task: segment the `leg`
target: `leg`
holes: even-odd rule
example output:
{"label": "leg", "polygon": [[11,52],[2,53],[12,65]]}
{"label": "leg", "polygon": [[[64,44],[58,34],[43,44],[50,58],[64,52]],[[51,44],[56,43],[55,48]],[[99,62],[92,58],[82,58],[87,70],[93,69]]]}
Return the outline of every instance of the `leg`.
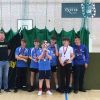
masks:
{"label": "leg", "polygon": [[52,73],[55,81],[56,88],[57,90],[59,86],[58,85],[57,73],[58,72],[54,72]]}
{"label": "leg", "polygon": [[60,83],[61,81],[60,88],[60,92],[64,93],[62,92],[64,92],[65,84],[65,66],[63,67],[64,66],[60,66]]}
{"label": "leg", "polygon": [[30,80],[30,84],[33,88],[34,82],[34,77],[35,73],[33,72],[31,72]]}
{"label": "leg", "polygon": [[31,70],[30,77],[30,86],[28,91],[30,92],[34,91],[34,86],[33,88],[34,84],[34,80],[35,72],[32,72]]}
{"label": "leg", "polygon": [[73,67],[74,72],[73,73],[74,86],[74,92],[78,91],[79,83],[79,76],[80,70],[79,66],[74,65],[76,66]]}
{"label": "leg", "polygon": [[85,71],[85,67],[86,66],[82,65],[80,67],[80,71],[79,84],[79,90],[82,90],[80,91],[84,90],[84,79]]}
{"label": "leg", "polygon": [[50,91],[50,80],[49,79],[45,79],[46,83],[47,92],[49,89]]}
{"label": "leg", "polygon": [[22,68],[21,71],[21,83],[22,87],[25,86],[26,88],[27,84],[27,68]]}
{"label": "leg", "polygon": [[72,64],[67,64],[65,68],[66,74],[66,83],[65,92],[67,92],[68,94],[69,90],[69,86],[70,80],[70,76]]}
{"label": "leg", "polygon": [[2,83],[2,79],[3,69],[3,65],[0,61],[0,89],[1,91]]}
{"label": "leg", "polygon": [[3,70],[3,81],[5,91],[7,88],[8,90],[8,79],[9,67],[9,62],[7,62],[9,61],[5,62]]}
{"label": "leg", "polygon": [[17,92],[18,87],[19,89],[20,83],[21,73],[21,69],[17,67],[16,68],[16,73],[15,84],[15,88],[14,92]]}
{"label": "leg", "polygon": [[50,90],[50,79],[45,79],[46,83],[47,91],[46,93],[49,95],[52,95],[52,92]]}

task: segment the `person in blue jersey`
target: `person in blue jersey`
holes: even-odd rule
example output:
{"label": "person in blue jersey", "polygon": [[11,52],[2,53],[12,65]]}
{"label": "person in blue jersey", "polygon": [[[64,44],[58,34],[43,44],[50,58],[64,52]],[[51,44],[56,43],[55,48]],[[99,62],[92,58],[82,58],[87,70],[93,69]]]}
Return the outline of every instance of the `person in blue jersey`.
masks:
{"label": "person in blue jersey", "polygon": [[69,38],[64,37],[62,41],[63,42],[63,46],[61,47],[60,47],[59,51],[59,55],[60,69],[60,82],[61,80],[60,88],[60,92],[63,93],[69,93],[69,89],[70,77],[72,65],[72,62],[75,56],[74,57],[74,52],[72,47],[70,46],[70,42]]}
{"label": "person in blue jersey", "polygon": [[52,54],[51,67],[52,74],[54,78],[56,87],[56,90],[60,90],[57,88],[59,88],[58,84],[57,73],[58,59],[57,60],[58,54],[58,48],[56,42],[56,38],[55,37],[51,37],[50,44],[48,48],[51,52]]}
{"label": "person in blue jersey", "polygon": [[34,91],[35,88],[34,85],[35,74],[39,73],[38,72],[38,58],[37,54],[40,49],[39,46],[39,41],[40,40],[36,39],[34,41],[34,47],[30,49],[29,56],[29,57],[31,61],[30,66],[31,77],[30,75],[30,89],[28,90],[29,92]]}
{"label": "person in blue jersey", "polygon": [[89,51],[87,47],[85,45],[81,44],[81,41],[79,36],[76,36],[75,39],[75,45],[73,45],[74,53],[75,53],[75,57],[73,62],[74,66],[73,68],[74,72],[73,75],[74,73],[74,93],[78,93],[78,90],[83,92],[87,92],[86,91],[84,88],[84,77],[85,71],[88,66],[89,60]]}
{"label": "person in blue jersey", "polygon": [[38,52],[38,56],[39,62],[38,60],[39,66],[39,90],[38,94],[39,96],[42,95],[42,91],[43,81],[45,80],[46,81],[46,85],[47,91],[45,92],[49,95],[53,95],[52,94],[50,90],[50,84],[51,72],[51,68],[50,61],[52,58],[50,50],[46,49],[48,48],[48,44],[47,41],[43,41],[42,45],[42,49]]}
{"label": "person in blue jersey", "polygon": [[26,41],[27,40],[23,39],[21,41],[21,46],[16,48],[15,55],[16,61],[17,59],[16,64],[16,73],[15,86],[14,92],[17,92],[19,87],[22,88],[24,86],[26,86],[26,82],[27,78],[26,78],[28,63],[27,65],[28,53],[28,49],[26,47]]}

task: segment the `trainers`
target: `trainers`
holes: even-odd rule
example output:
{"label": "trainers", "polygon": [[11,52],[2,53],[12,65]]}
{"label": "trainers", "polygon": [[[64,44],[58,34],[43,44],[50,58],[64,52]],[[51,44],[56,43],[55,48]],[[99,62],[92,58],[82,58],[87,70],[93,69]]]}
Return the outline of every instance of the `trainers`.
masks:
{"label": "trainers", "polygon": [[46,93],[48,94],[46,95],[52,95],[52,93],[49,89]]}
{"label": "trainers", "polygon": [[3,90],[6,92],[12,92],[8,89]]}
{"label": "trainers", "polygon": [[0,92],[1,94],[1,90],[0,88]]}
{"label": "trainers", "polygon": [[42,95],[42,91],[39,91],[38,94],[38,96],[41,96]]}

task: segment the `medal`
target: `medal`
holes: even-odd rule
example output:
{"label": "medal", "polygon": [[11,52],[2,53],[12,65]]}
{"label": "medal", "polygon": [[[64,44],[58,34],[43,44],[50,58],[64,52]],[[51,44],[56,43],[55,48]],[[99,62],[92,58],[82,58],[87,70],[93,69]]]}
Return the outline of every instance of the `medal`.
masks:
{"label": "medal", "polygon": [[43,60],[46,61],[46,59]]}

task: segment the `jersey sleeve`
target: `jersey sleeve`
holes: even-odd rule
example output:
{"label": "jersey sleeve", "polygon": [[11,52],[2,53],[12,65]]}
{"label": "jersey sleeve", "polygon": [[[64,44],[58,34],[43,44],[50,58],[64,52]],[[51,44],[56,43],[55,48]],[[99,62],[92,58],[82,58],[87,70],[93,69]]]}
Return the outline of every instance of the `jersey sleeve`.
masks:
{"label": "jersey sleeve", "polygon": [[15,52],[15,56],[18,56],[19,54],[19,48],[16,48]]}

